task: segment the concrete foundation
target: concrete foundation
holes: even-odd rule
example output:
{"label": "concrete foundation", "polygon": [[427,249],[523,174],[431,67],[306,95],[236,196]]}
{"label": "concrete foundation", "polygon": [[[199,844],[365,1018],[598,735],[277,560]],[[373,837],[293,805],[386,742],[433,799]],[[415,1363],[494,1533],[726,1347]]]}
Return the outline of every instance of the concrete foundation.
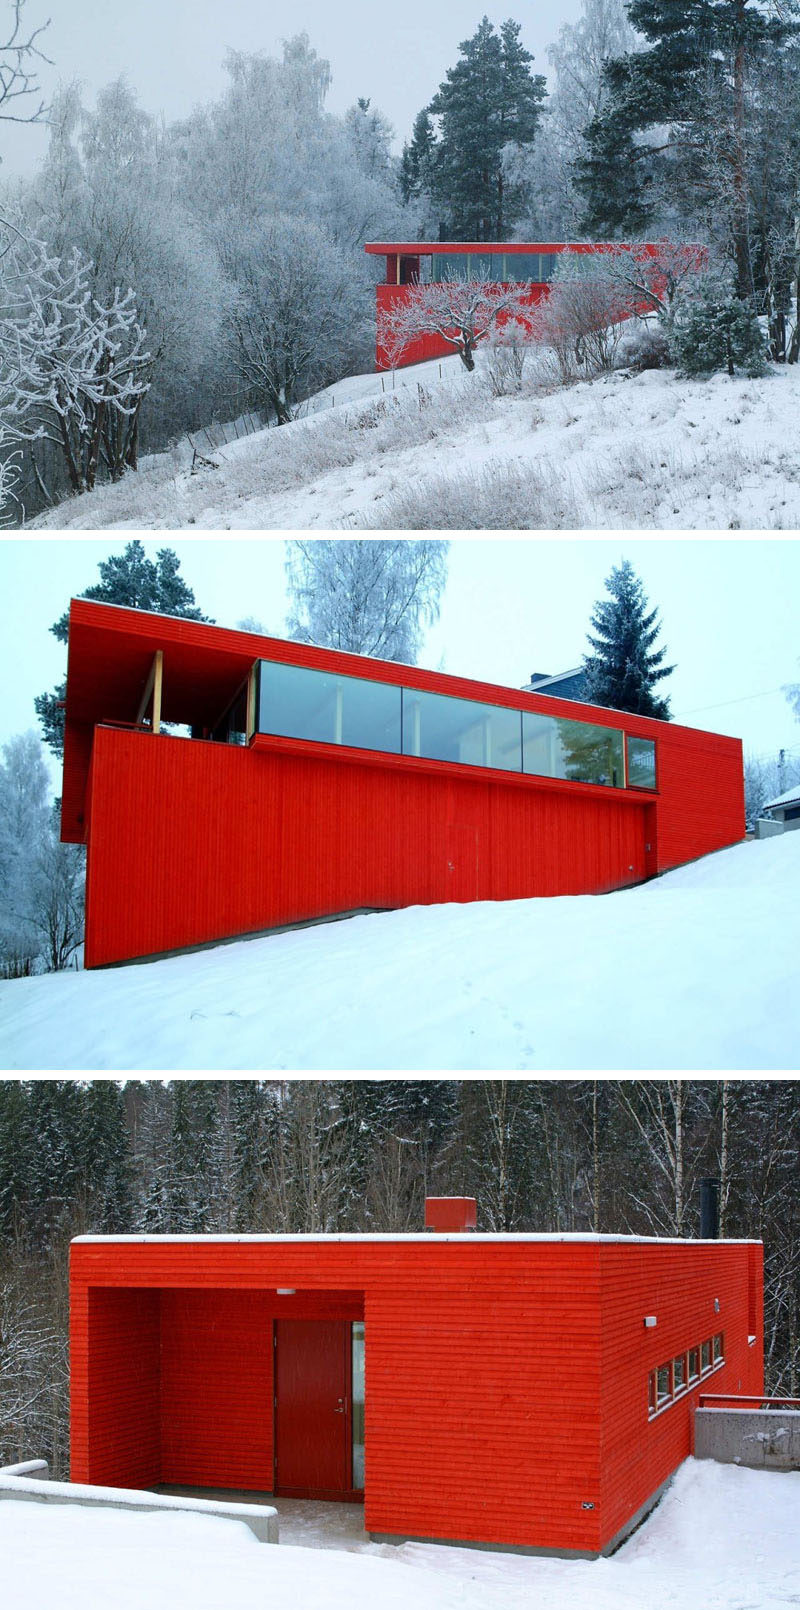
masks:
{"label": "concrete foundation", "polygon": [[750,1468],[766,1468],[780,1470],[800,1470],[800,1410],[775,1410],[698,1408],[695,1417],[695,1457],[737,1464]]}

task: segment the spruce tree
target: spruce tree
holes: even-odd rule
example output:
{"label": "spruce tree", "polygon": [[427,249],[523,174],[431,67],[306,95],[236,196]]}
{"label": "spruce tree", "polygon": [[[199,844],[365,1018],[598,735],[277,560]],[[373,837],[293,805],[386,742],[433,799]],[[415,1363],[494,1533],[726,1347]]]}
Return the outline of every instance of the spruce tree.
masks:
{"label": "spruce tree", "polygon": [[525,198],[522,186],[507,189],[504,173],[503,152],[508,145],[530,145],[537,130],[546,85],[543,76],[531,74],[532,55],[519,43],[520,25],[509,19],[497,33],[485,15],[473,37],[460,44],[461,59],[448,72],[428,110],[440,119],[440,133],[428,158],[432,196],[440,211],[442,238],[482,241],[506,239],[522,212]]}
{"label": "spruce tree", "polygon": [[656,696],[655,685],[675,669],[663,664],[667,648],[653,649],[661,629],[656,608],[650,611],[642,583],[627,559],[620,566],[614,567],[605,582],[610,598],[599,600],[590,619],[595,632],[586,634],[594,652],[583,658],[587,702],[619,710],[669,720],[669,700]]}
{"label": "spruce tree", "polygon": [[[77,595],[85,599],[203,622],[211,621],[195,604],[193,591],[179,574],[180,560],[173,550],[166,548],[159,550],[155,561],[148,559],[140,539],[135,539],[126,546],[123,555],[113,555],[99,564],[101,580]],[[60,759],[63,755],[64,729],[63,703],[66,693],[66,682],[62,681],[53,691],[35,696],[34,705],[42,727],[44,740]],[[50,629],[59,642],[68,643],[69,611],[66,610]]]}
{"label": "spruce tree", "polygon": [[411,140],[404,144],[400,163],[399,182],[402,198],[405,203],[417,199],[429,189],[431,161],[435,145],[435,134],[430,113],[426,107],[417,114],[413,125]]}

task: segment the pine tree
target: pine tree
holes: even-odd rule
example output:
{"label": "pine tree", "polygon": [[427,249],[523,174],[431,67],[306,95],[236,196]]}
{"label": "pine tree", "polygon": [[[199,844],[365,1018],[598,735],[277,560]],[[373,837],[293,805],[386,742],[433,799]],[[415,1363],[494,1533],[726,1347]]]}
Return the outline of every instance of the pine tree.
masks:
{"label": "pine tree", "polygon": [[766,367],[765,343],[758,317],[750,304],[738,298],[727,278],[708,275],[701,282],[696,294],[679,312],[671,334],[671,344],[682,371],[691,377],[726,371],[731,378],[739,371],[751,377],[762,375]]}
{"label": "pine tree", "polygon": [[[203,622],[211,621],[195,604],[193,591],[179,574],[180,560],[173,550],[166,548],[158,551],[155,561],[148,559],[140,539],[135,539],[126,546],[123,555],[113,555],[99,564],[101,580],[77,595],[83,598]],[[44,740],[60,759],[63,755],[64,729],[63,701],[66,695],[66,681],[51,692],[35,696],[34,705],[42,727]],[[67,609],[50,629],[59,642],[68,643],[69,613]]]}
{"label": "pine tree", "polygon": [[[657,174],[666,182],[673,205],[683,186],[685,204],[691,215],[716,213],[731,236],[740,299],[752,295],[754,284],[750,251],[748,149],[750,113],[748,94],[751,79],[797,32],[795,0],[780,9],[765,9],[758,0],[630,0],[627,17],[651,48],[617,57],[605,68],[610,99],[586,131],[589,157],[576,165],[575,183],[586,199],[585,228],[596,231],[603,226],[636,232],[653,212],[648,191]],[[629,156],[623,175],[629,191],[628,206],[620,182],[619,153],[623,147]],[[662,136],[655,142],[637,142],[636,136],[659,127]]]}
{"label": "pine tree", "polygon": [[537,130],[545,88],[544,78],[529,71],[533,56],[519,43],[520,25],[509,19],[497,33],[485,15],[473,37],[460,44],[461,59],[449,70],[428,110],[440,118],[440,136],[430,153],[429,170],[432,195],[439,207],[444,238],[484,241],[505,239],[522,213],[525,198],[523,186],[506,189],[503,154],[510,145],[530,146]]}
{"label": "pine tree", "polygon": [[647,612],[647,600],[641,580],[636,576],[630,561],[624,559],[621,565],[613,568],[605,584],[611,597],[597,602],[591,617],[594,634],[586,634],[594,652],[584,657],[587,701],[602,706],[665,720],[669,719],[669,701],[655,695],[654,686],[675,669],[663,664],[667,649],[652,650],[661,629],[657,609]]}

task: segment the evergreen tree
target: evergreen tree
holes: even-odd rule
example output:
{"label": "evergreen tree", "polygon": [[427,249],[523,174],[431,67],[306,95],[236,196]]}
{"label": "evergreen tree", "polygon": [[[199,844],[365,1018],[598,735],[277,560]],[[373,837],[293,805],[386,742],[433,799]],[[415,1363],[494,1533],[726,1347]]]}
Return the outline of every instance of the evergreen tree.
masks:
{"label": "evergreen tree", "polygon": [[429,110],[423,107],[414,120],[411,141],[404,144],[400,163],[399,180],[401,195],[405,203],[418,198],[430,189],[430,171],[436,140],[433,124]]}
{"label": "evergreen tree", "polygon": [[[113,555],[99,564],[101,580],[88,588],[79,596],[86,599],[204,622],[210,621],[195,604],[193,591],[179,574],[180,560],[173,550],[166,548],[159,550],[155,562],[148,559],[140,539],[135,539],[126,546],[123,555]],[[43,731],[44,740],[60,759],[63,755],[64,729],[63,702],[67,693],[64,680],[55,690],[36,696],[34,703]],[[66,610],[50,629],[59,642],[68,643],[69,611]]]}
{"label": "evergreen tree", "polygon": [[671,344],[682,371],[689,376],[705,375],[722,371],[733,377],[738,371],[754,377],[764,374],[766,366],[765,343],[758,318],[750,304],[739,299],[726,278],[709,275],[704,277],[696,294],[678,314],[671,335]]}
{"label": "evergreen tree", "polygon": [[[650,191],[657,176],[666,181],[673,204],[682,197],[691,222],[702,212],[727,230],[735,263],[739,298],[747,298],[754,290],[749,231],[750,211],[748,156],[751,80],[797,32],[795,0],[780,8],[766,8],[757,0],[629,0],[627,17],[651,48],[617,57],[606,66],[609,99],[587,130],[588,157],[576,165],[576,186],[586,198],[585,229],[593,231],[638,231],[653,213]],[[658,141],[637,141],[636,137],[659,128]],[[624,171],[618,166],[621,149],[628,157]],[[623,177],[629,192],[628,205],[620,181]]]}
{"label": "evergreen tree", "polygon": [[485,15],[473,37],[460,44],[461,59],[449,70],[428,110],[440,118],[440,136],[426,156],[432,194],[439,209],[443,238],[483,241],[506,239],[523,211],[525,196],[523,185],[507,186],[504,159],[508,147],[531,145],[538,126],[545,89],[544,76],[531,74],[532,55],[519,43],[520,25],[509,19],[496,31]]}
{"label": "evergreen tree", "polygon": [[657,609],[647,612],[647,600],[641,580],[636,576],[630,561],[624,559],[621,565],[613,568],[605,584],[611,597],[597,602],[591,618],[594,634],[587,635],[594,652],[584,657],[587,701],[602,706],[665,720],[669,719],[669,701],[654,694],[655,685],[675,669],[663,664],[667,649],[652,649],[661,629]]}

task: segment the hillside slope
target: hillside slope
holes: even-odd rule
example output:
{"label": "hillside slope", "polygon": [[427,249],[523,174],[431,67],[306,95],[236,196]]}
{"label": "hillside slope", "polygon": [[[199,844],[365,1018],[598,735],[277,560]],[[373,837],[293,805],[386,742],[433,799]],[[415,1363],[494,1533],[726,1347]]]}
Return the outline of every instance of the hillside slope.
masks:
{"label": "hillside slope", "polygon": [[0,983],[0,1065],[7,1069],[98,1070],[737,1070],[797,1068],[800,1043],[800,1003],[796,962],[800,924],[800,833],[736,846],[638,888],[606,895],[411,908],[247,941],[144,965]]}
{"label": "hillside slope", "polygon": [[794,529],[800,526],[800,475],[795,424],[800,408],[800,367],[776,368],[762,379],[678,380],[672,371],[618,372],[565,388],[546,378],[546,359],[530,360],[523,393],[493,398],[484,363],[469,377],[456,357],[398,372],[394,390],[392,376],[365,375],[347,379],[311,400],[306,417],[278,429],[266,430],[213,451],[197,442],[214,467],[200,464],[193,475],[190,444],[149,458],[120,484],[67,500],[32,523],[39,529],[277,530],[282,529]]}

